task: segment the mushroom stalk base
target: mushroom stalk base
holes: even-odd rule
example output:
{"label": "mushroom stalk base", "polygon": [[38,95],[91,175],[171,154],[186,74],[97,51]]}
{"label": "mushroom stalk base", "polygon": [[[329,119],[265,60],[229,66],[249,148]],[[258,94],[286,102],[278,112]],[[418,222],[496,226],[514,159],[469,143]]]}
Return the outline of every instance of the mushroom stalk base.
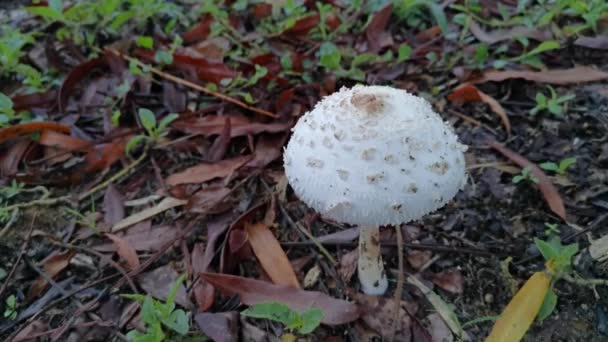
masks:
{"label": "mushroom stalk base", "polygon": [[383,295],[386,291],[388,287],[388,282],[384,268],[380,251],[380,235],[378,226],[360,226],[359,245],[358,272],[358,276],[361,286],[362,292],[369,295]]}

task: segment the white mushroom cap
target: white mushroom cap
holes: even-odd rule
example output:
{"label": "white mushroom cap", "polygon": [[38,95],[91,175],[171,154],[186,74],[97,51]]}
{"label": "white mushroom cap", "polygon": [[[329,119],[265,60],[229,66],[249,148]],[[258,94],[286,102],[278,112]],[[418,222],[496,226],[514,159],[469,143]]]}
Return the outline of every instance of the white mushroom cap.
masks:
{"label": "white mushroom cap", "polygon": [[400,224],[415,220],[445,205],[466,183],[464,153],[467,147],[461,144],[450,126],[442,120],[427,101],[402,90],[384,86],[356,86],[350,89],[345,88],[325,98],[299,120],[293,129],[293,135],[284,153],[286,175],[297,196],[323,216],[341,222],[368,226]]}

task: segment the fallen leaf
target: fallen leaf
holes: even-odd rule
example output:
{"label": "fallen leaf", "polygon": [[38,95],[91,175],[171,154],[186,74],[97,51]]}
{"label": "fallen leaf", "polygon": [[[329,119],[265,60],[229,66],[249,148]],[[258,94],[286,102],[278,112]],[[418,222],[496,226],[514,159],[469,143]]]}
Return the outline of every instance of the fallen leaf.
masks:
{"label": "fallen leaf", "polygon": [[111,230],[113,232],[117,232],[137,223],[155,216],[158,214],[175,207],[184,205],[188,202],[185,200],[178,199],[171,197],[166,197],[159,203],[155,206],[141,211],[135,214],[129,216],[120,221],[113,226]]}
{"label": "fallen leaf", "polygon": [[276,341],[278,338],[267,331],[261,329],[255,325],[248,322],[245,316],[240,316],[241,330],[242,341],[253,342],[263,342]]}
{"label": "fallen leaf", "polygon": [[498,319],[495,323],[490,334],[485,341],[490,342],[515,341],[520,341],[534,321],[540,309],[550,285],[551,279],[544,271],[540,271],[533,274],[511,300]]}
{"label": "fallen leaf", "polygon": [[90,149],[91,143],[87,141],[51,130],[44,130],[41,134],[39,140],[38,138],[38,143],[44,146],[55,147],[63,150],[72,151],[86,151]]}
{"label": "fallen leaf", "polygon": [[467,335],[463,330],[457,316],[449,305],[439,296],[414,276],[407,277],[407,282],[417,287],[425,296],[451,330],[454,335],[461,339],[467,340],[469,339]]}
{"label": "fallen leaf", "polygon": [[140,261],[134,248],[124,239],[116,235],[107,233],[105,234],[116,246],[118,255],[127,262],[130,270],[134,270],[139,269],[140,265]]}
{"label": "fallen leaf", "polygon": [[27,134],[49,130],[65,133],[70,133],[70,127],[65,125],[52,122],[47,122],[43,121],[41,122],[34,122],[19,124],[12,125],[8,127],[0,129],[0,144],[10,139]]}
{"label": "fallen leaf", "polygon": [[418,270],[426,264],[427,264],[430,259],[431,259],[433,254],[432,251],[428,250],[409,250],[407,254],[407,259],[409,264],[414,268]]}
{"label": "fallen leaf", "polygon": [[0,178],[6,178],[15,175],[18,171],[18,166],[32,142],[28,139],[24,138],[21,138],[6,150],[3,153],[0,157]]}
{"label": "fallen leaf", "polygon": [[44,108],[52,106],[57,100],[57,94],[55,90],[50,90],[46,92],[27,94],[19,95],[12,97],[13,105],[13,109],[17,112],[28,110],[32,110],[34,108]]}
{"label": "fallen leaf", "polygon": [[550,208],[554,213],[565,221],[566,221],[566,212],[564,204],[559,193],[550,180],[540,168],[535,164],[531,162],[524,157],[494,141],[490,141],[489,145],[518,165],[522,168],[529,167],[533,175],[539,180],[538,187],[543,195],[544,198]]}
{"label": "fallen leaf", "polygon": [[97,145],[88,153],[85,159],[86,163],[84,170],[76,175],[81,179],[83,175],[88,173],[107,169],[123,157],[126,145],[129,138],[128,136],[123,139],[118,139],[110,143]]}
{"label": "fallen leaf", "polygon": [[592,241],[589,247],[589,253],[591,257],[595,260],[599,262],[605,262],[608,258],[608,235],[605,235],[600,238]]}
{"label": "fallen leaf", "polygon": [[[394,298],[385,298],[376,296],[372,296],[356,293],[354,296],[355,301],[359,304],[361,313],[361,319],[371,328],[380,334],[384,338],[389,338],[395,326],[394,322],[395,314],[395,303]],[[394,340],[399,341],[411,341],[411,322],[410,313],[416,312],[418,308],[416,304],[403,301],[401,301],[399,309],[399,316],[401,320],[394,336]]]}
{"label": "fallen leaf", "polygon": [[357,270],[357,264],[359,253],[358,249],[354,249],[349,252],[343,255],[340,259],[339,267],[338,269],[338,273],[343,281],[348,284]]}
{"label": "fallen leaf", "polygon": [[188,201],[186,208],[189,212],[211,214],[216,214],[224,211],[228,209],[224,201],[230,194],[232,190],[220,184],[215,184],[200,190],[193,194]]}
{"label": "fallen leaf", "polygon": [[489,32],[484,31],[475,20],[472,20],[469,27],[472,34],[480,41],[484,43],[491,44],[507,40],[512,40],[516,37],[524,37],[533,39],[539,41],[544,41],[553,39],[553,36],[549,30],[540,30],[535,28],[520,26],[511,28],[504,30],[496,30]]}
{"label": "fallen leaf", "polygon": [[[38,337],[35,337],[38,333],[41,333],[48,330],[48,324],[40,320],[35,320],[23,327],[18,333],[10,342],[36,342],[38,339]],[[29,337],[33,335],[34,337]]]}
{"label": "fallen leaf", "polygon": [[308,16],[302,17],[297,20],[294,25],[283,32],[283,33],[295,36],[307,35],[309,31],[314,28],[317,27],[320,21],[320,17],[318,13],[315,13]]}
{"label": "fallen leaf", "polygon": [[[174,239],[178,235],[179,231],[175,226],[167,225],[152,228],[149,220],[135,225],[126,232],[127,233],[121,237],[125,240],[137,251],[153,252],[157,251],[168,242]],[[114,245],[108,244],[93,247],[99,251],[114,251],[115,249]]]}
{"label": "fallen leaf", "polygon": [[304,311],[312,307],[318,307],[323,311],[324,315],[322,323],[330,325],[339,325],[355,321],[359,316],[359,311],[356,304],[344,300],[333,298],[321,292],[313,291],[307,291],[284,285],[278,285],[258,280],[225,274],[209,273],[203,273],[202,277],[222,291],[231,294],[236,294],[240,296],[241,302],[247,305],[253,305],[264,302],[273,301],[281,302],[289,306],[295,310]]}
{"label": "fallen leaf", "polygon": [[194,26],[187,32],[183,33],[182,37],[185,44],[189,44],[198,41],[202,40],[208,37],[211,29],[211,25],[213,22],[213,18],[208,14],[203,14],[198,24]]}
{"label": "fallen leaf", "polygon": [[[47,276],[52,279],[54,278],[63,270],[69,265],[70,261],[76,253],[75,251],[71,251],[64,253],[60,254],[56,254],[49,257],[42,261],[42,269]],[[34,298],[39,296],[42,291],[45,290],[49,283],[43,278],[39,277],[31,288],[28,294],[28,301]]]}
{"label": "fallen leaf", "polygon": [[463,84],[455,89],[448,97],[449,100],[454,101],[460,102],[481,101],[489,105],[492,110],[499,116],[505,129],[507,131],[507,135],[511,133],[511,126],[510,121],[507,115],[505,110],[499,102],[490,96],[484,93],[477,88],[473,85],[469,84]]}
{"label": "fallen leaf", "polygon": [[276,159],[282,156],[282,149],[287,138],[288,134],[280,134],[270,135],[264,134],[259,136],[255,148],[253,155],[253,159],[246,164],[247,167],[262,168],[266,166]]}
{"label": "fallen leaf", "polygon": [[230,117],[226,117],[224,127],[221,133],[214,141],[212,145],[209,149],[208,161],[212,162],[216,162],[222,160],[227,150],[231,140],[231,133],[230,135],[231,128],[231,124]]}
{"label": "fallen leaf", "polygon": [[464,279],[461,272],[458,270],[451,270],[438,273],[431,276],[431,280],[434,284],[438,286],[444,290],[449,292],[453,294],[462,294],[464,289]]}
{"label": "fallen leaf", "polygon": [[224,160],[214,163],[203,163],[186,169],[180,172],[170,175],[166,180],[166,184],[169,186],[173,186],[181,184],[194,183],[202,183],[216,178],[225,177],[231,174],[251,159],[251,155],[240,156]]}
{"label": "fallen leaf", "polygon": [[429,330],[432,337],[432,341],[437,342],[450,342],[454,341],[454,336],[445,322],[438,313],[432,313],[426,317],[430,324]]}
{"label": "fallen leaf", "polygon": [[[171,290],[175,285],[179,275],[175,269],[169,264],[167,264],[156,269],[150,272],[145,273],[139,276],[138,279],[141,286],[148,294],[165,302]],[[189,310],[193,308],[193,305],[188,298],[185,285],[181,284],[178,288],[177,294],[175,298],[176,303]]]}
{"label": "fallen leaf", "polygon": [[573,44],[576,46],[580,46],[595,49],[608,50],[608,36],[604,35],[599,35],[594,37],[587,37],[581,36],[575,40]]}
{"label": "fallen leaf", "polygon": [[[210,309],[214,302],[214,287],[199,277],[192,287],[192,289],[199,311],[204,312]],[[205,250],[203,243],[196,243],[193,248],[191,255],[192,270],[198,275],[207,271],[207,267],[204,256]]]}
{"label": "fallen leaf", "polygon": [[255,122],[248,118],[242,115],[209,115],[199,118],[190,118],[178,119],[171,124],[171,128],[189,134],[199,134],[209,136],[218,135],[222,133],[225,127],[225,123],[226,117],[230,117],[231,125],[230,137],[234,137],[259,134],[264,132],[269,133],[277,133],[286,131],[292,126],[292,122],[273,122],[267,123]]}
{"label": "fallen leaf", "polygon": [[125,215],[124,200],[122,195],[116,188],[113,184],[110,184],[106,190],[104,194],[103,204],[104,216],[104,222],[109,226],[114,225],[124,218]]}
{"label": "fallen leaf", "polygon": [[392,10],[394,5],[390,2],[374,14],[365,31],[367,40],[369,47],[369,51],[373,52],[377,52],[385,47],[393,44],[393,40],[391,34],[385,30],[392,14]]}
{"label": "fallen leaf", "polygon": [[297,277],[287,257],[280,244],[266,224],[259,223],[257,224],[246,224],[245,229],[248,235],[249,242],[254,252],[262,267],[275,284],[290,286],[296,288],[300,287]]}
{"label": "fallen leaf", "polygon": [[215,342],[234,342],[239,340],[238,331],[239,313],[235,311],[230,312],[214,313],[197,313],[194,317],[195,322],[201,331]]}
{"label": "fallen leaf", "polygon": [[479,78],[473,80],[472,83],[482,83],[490,81],[499,82],[509,79],[517,79],[519,78],[534,82],[555,84],[558,85],[564,85],[588,82],[594,82],[608,79],[608,73],[588,66],[579,66],[569,69],[558,69],[535,72],[536,71],[517,71],[513,70],[503,71],[497,71],[495,70],[486,72]]}
{"label": "fallen leaf", "polygon": [[67,76],[61,86],[58,93],[58,104],[60,112],[65,112],[68,98],[71,92],[77,84],[81,81],[94,69],[105,64],[105,59],[100,57],[85,62],[75,67]]}

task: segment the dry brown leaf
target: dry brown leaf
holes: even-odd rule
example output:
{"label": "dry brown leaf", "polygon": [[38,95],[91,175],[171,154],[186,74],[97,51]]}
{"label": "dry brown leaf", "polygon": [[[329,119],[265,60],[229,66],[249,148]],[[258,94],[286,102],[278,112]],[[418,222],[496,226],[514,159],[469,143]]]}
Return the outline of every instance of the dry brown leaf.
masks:
{"label": "dry brown leaf", "polygon": [[524,157],[513,151],[494,141],[490,141],[489,145],[502,154],[521,167],[524,168],[529,166],[532,173],[539,180],[538,187],[543,195],[544,198],[550,208],[554,213],[565,221],[566,221],[566,210],[562,199],[559,193],[550,180],[540,168],[535,164],[531,162]]}
{"label": "dry brown leaf", "polygon": [[249,241],[254,253],[259,261],[262,267],[275,284],[289,286],[300,289],[300,285],[290,262],[278,241],[268,227],[265,224],[259,223],[257,224],[246,224],[245,229],[248,235]]}
{"label": "dry brown leaf", "polygon": [[353,250],[343,255],[340,260],[340,265],[338,269],[338,273],[343,281],[348,284],[357,270],[357,263],[359,254],[358,249],[353,249]]}
{"label": "dry brown leaf", "polygon": [[579,46],[595,49],[608,50],[608,35],[600,35],[593,37],[585,37],[581,36],[574,41],[574,45]]}
{"label": "dry brown leaf", "polygon": [[[178,272],[173,268],[171,264],[167,264],[147,273],[140,275],[138,279],[141,286],[145,291],[153,297],[166,302],[167,297],[174,286],[179,276]],[[175,298],[176,303],[188,309],[192,309],[193,305],[187,295],[186,288],[182,283],[178,288],[177,294]]]}
{"label": "dry brown leaf", "polygon": [[[192,287],[192,289],[199,311],[204,312],[210,309],[214,302],[214,287],[199,277],[196,283]],[[194,245],[191,256],[191,261],[192,269],[197,276],[207,270],[207,266],[205,262],[205,247],[201,242]]]}
{"label": "dry brown leaf", "polygon": [[383,47],[393,45],[393,40],[389,32],[384,31],[389,22],[392,12],[393,6],[390,2],[374,14],[366,29],[366,36],[369,47],[368,51],[375,52],[380,51]]}
{"label": "dry brown leaf", "polygon": [[[47,258],[42,262],[43,264],[42,268],[46,275],[51,278],[55,278],[60,272],[68,266],[72,257],[77,253],[74,251],[70,251],[65,253],[53,255]],[[28,300],[32,299],[39,296],[42,292],[47,287],[48,283],[43,277],[39,277],[34,284],[30,289],[28,296]]]}
{"label": "dry brown leaf", "polygon": [[[358,293],[354,295],[355,301],[359,304],[361,312],[361,318],[368,326],[376,331],[384,338],[389,337],[395,327],[394,323],[395,311],[395,302],[393,298],[386,298],[375,296],[370,296]],[[399,316],[401,320],[394,337],[396,341],[411,341],[411,322],[410,313],[417,312],[418,306],[414,303],[401,301],[399,311]]]}
{"label": "dry brown leaf", "polygon": [[359,311],[358,306],[354,303],[331,297],[321,292],[313,291],[307,291],[288,286],[278,285],[268,282],[247,278],[225,274],[209,273],[203,273],[202,277],[207,281],[226,293],[239,295],[242,303],[248,305],[253,305],[264,302],[273,301],[281,302],[291,307],[292,309],[300,311],[308,310],[312,307],[318,307],[323,311],[324,315],[322,323],[330,325],[339,325],[355,321],[359,316]]}
{"label": "dry brown leaf", "polygon": [[486,72],[479,78],[473,80],[472,83],[482,83],[490,81],[499,82],[509,79],[517,79],[519,78],[534,82],[545,83],[560,85],[564,85],[588,82],[594,82],[608,79],[608,73],[601,70],[586,66],[578,66],[570,69],[558,69],[542,71],[518,71],[514,70],[500,71],[495,70]]}
{"label": "dry brown leaf", "polygon": [[116,246],[118,255],[127,262],[130,270],[137,270],[140,266],[140,262],[136,252],[134,248],[123,238],[113,234],[105,234]]}
{"label": "dry brown leaf", "polygon": [[481,101],[489,105],[492,110],[498,115],[501,120],[504,127],[508,134],[512,133],[511,132],[511,126],[510,121],[507,115],[505,110],[499,102],[490,96],[484,93],[472,84],[463,84],[455,89],[448,97],[449,100],[454,101],[460,102]]}
{"label": "dry brown leaf", "polygon": [[462,294],[464,289],[464,279],[461,272],[458,270],[449,270],[432,275],[431,279],[433,283],[442,289],[451,293],[456,294]]}
{"label": "dry brown leaf", "polygon": [[169,209],[179,206],[185,205],[188,201],[175,198],[171,197],[166,197],[159,203],[155,206],[141,211],[137,213],[127,217],[120,221],[112,227],[111,231],[116,232],[122,230],[131,226],[137,223],[150,218]]}
{"label": "dry brown leaf", "polygon": [[233,158],[224,160],[214,163],[203,163],[186,169],[186,170],[173,174],[166,179],[166,184],[169,186],[173,186],[181,184],[196,183],[202,183],[216,178],[225,177],[231,174],[250,160],[253,157],[249,155],[247,156],[240,156]]}
{"label": "dry brown leaf", "polygon": [[125,215],[124,200],[122,195],[116,188],[113,184],[110,184],[106,190],[103,201],[104,217],[104,223],[110,226],[114,225],[124,218]]}
{"label": "dry brown leaf", "polygon": [[485,32],[473,19],[470,24],[470,32],[480,41],[488,44],[492,44],[506,40],[513,40],[514,37],[520,36],[542,41],[553,39],[553,36],[549,30],[540,30],[535,28],[523,27],[515,27],[505,30],[497,30],[489,32]]}

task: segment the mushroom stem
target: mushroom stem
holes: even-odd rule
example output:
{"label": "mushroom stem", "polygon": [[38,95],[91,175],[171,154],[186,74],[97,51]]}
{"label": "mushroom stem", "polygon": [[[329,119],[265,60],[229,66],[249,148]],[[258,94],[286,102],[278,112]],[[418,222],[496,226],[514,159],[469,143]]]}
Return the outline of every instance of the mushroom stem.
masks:
{"label": "mushroom stem", "polygon": [[365,227],[360,227],[359,242],[358,275],[362,292],[369,295],[382,295],[386,292],[388,285],[386,274],[383,266],[382,257],[380,251],[380,245],[379,226],[367,226]]}

